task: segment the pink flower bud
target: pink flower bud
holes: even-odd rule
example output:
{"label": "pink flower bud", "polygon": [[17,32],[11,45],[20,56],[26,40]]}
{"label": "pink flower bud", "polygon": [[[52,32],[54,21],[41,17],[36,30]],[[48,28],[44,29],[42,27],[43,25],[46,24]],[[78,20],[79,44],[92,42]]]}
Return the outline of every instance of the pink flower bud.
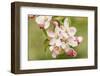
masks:
{"label": "pink flower bud", "polygon": [[75,57],[77,56],[77,52],[73,49],[69,49],[69,51],[67,53],[68,56]]}

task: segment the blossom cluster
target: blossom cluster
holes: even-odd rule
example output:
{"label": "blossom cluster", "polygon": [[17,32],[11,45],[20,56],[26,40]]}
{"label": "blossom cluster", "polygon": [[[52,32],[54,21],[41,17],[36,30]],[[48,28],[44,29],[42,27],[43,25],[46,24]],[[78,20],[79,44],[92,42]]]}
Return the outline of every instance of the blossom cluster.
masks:
{"label": "blossom cluster", "polygon": [[[61,24],[58,20],[54,20],[53,17],[54,16],[36,16],[35,19],[36,22],[40,28],[41,29],[46,33],[48,41],[50,42],[48,44],[49,48],[50,52],[51,50],[51,54],[53,58],[57,58],[57,56],[62,52],[60,51],[64,51],[65,54],[72,57],[76,57],[77,55],[77,51],[73,49],[75,48],[73,47],[77,47],[83,40],[83,37],[81,36],[77,36],[75,35],[77,31],[77,29],[75,27],[71,26],[70,26],[69,22],[69,18],[65,17],[63,21],[63,24]],[[54,26],[54,29],[49,29],[50,26]]]}

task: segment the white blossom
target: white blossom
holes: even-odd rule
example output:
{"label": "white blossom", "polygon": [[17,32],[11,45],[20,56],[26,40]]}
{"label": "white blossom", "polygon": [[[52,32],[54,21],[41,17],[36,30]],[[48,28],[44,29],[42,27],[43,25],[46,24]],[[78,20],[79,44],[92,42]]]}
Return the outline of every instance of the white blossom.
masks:
{"label": "white blossom", "polygon": [[36,21],[38,25],[39,23],[39,27],[41,27],[45,29],[46,29],[50,26],[50,22],[52,18],[52,16],[36,16]]}
{"label": "white blossom", "polygon": [[[72,48],[77,46],[83,41],[83,37],[81,36],[75,36],[75,35],[77,31],[77,29],[76,28],[72,26],[70,27],[69,23],[69,19],[67,18],[64,19],[64,24],[62,25],[57,25],[60,24],[56,21],[52,22],[55,26],[54,30],[49,30],[51,29],[46,30],[47,35],[49,39],[49,46],[50,44],[49,48],[51,52],[53,58],[55,58],[59,55],[61,50],[65,50],[63,51],[69,56],[76,57],[77,53],[77,52]],[[45,29],[46,29],[50,26],[50,22],[52,18],[52,16],[37,16],[36,19],[37,24],[39,24],[39,26]]]}

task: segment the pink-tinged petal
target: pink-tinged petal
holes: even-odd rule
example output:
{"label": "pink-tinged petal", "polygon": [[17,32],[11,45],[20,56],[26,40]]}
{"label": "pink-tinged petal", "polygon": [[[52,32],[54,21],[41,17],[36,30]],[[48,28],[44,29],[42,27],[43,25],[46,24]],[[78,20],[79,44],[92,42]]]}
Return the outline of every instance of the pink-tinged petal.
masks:
{"label": "pink-tinged petal", "polygon": [[56,46],[55,46],[53,50],[54,53],[58,55],[59,53],[60,55],[61,48]]}
{"label": "pink-tinged petal", "polygon": [[58,46],[58,47],[62,45],[61,41],[62,40],[58,39],[56,41],[56,46]]}
{"label": "pink-tinged petal", "polygon": [[76,29],[75,27],[70,27],[68,31],[68,33],[70,36],[74,36],[75,35],[77,30]]}
{"label": "pink-tinged petal", "polygon": [[75,37],[77,38],[73,41],[75,41],[79,44],[83,41],[83,37],[79,36],[80,37]]}
{"label": "pink-tinged petal", "polygon": [[36,20],[35,18],[37,24],[44,24],[45,23],[44,18],[44,16],[36,16]]}
{"label": "pink-tinged petal", "polygon": [[52,57],[55,58],[56,58],[56,57],[60,52],[61,51],[60,47],[54,46],[50,46],[50,48],[49,48],[52,54]]}
{"label": "pink-tinged petal", "polygon": [[57,40],[53,38],[52,40],[51,38],[49,44],[51,45],[55,45],[56,41]]}
{"label": "pink-tinged petal", "polygon": [[67,34],[64,30],[57,26],[55,28],[55,32],[57,36],[61,39],[64,37],[67,38]]}
{"label": "pink-tinged petal", "polygon": [[48,36],[52,38],[55,37],[55,33],[53,31],[49,30],[48,29],[47,34]]}
{"label": "pink-tinged petal", "polygon": [[69,48],[67,48],[65,49],[64,50],[66,54],[69,50]]}
{"label": "pink-tinged petal", "polygon": [[76,37],[69,37],[68,40],[68,44],[73,47],[79,46],[78,45],[78,41],[77,43]]}
{"label": "pink-tinged petal", "polygon": [[66,39],[68,39],[68,34],[66,32],[62,32],[63,37]]}
{"label": "pink-tinged petal", "polygon": [[67,53],[69,51],[70,47],[67,43],[64,49],[65,53]]}
{"label": "pink-tinged petal", "polygon": [[81,43],[83,41],[83,37],[82,36],[78,36],[80,37],[77,37],[78,42]]}
{"label": "pink-tinged petal", "polygon": [[44,24],[38,24],[40,28],[40,29],[44,29]]}
{"label": "pink-tinged petal", "polygon": [[44,29],[47,29],[50,25],[50,21],[52,18],[52,16],[36,16],[35,20],[37,24],[42,25],[40,24],[44,25]]}
{"label": "pink-tinged petal", "polygon": [[54,53],[58,55],[60,52],[60,48],[56,46],[50,46],[49,48],[52,53]]}
{"label": "pink-tinged petal", "polygon": [[77,53],[74,49],[70,48],[67,53],[68,56],[75,57],[77,56]]}

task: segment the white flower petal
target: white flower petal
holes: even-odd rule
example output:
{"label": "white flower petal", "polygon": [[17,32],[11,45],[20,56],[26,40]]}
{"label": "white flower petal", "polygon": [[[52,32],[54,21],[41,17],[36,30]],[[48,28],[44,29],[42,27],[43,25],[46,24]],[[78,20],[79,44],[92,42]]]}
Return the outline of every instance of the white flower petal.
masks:
{"label": "white flower petal", "polygon": [[74,36],[75,35],[77,30],[76,29],[75,27],[70,27],[68,31],[68,33],[70,36]]}
{"label": "white flower petal", "polygon": [[65,42],[64,43],[63,41],[61,46],[64,50],[66,47],[66,46]]}
{"label": "white flower petal", "polygon": [[58,33],[59,33],[60,29],[61,30],[57,25],[55,28],[55,32]]}
{"label": "white flower petal", "polygon": [[52,57],[55,58],[56,58],[56,57],[59,53],[60,50],[59,47],[54,46],[50,46],[50,48],[49,48],[52,54]]}
{"label": "white flower petal", "polygon": [[53,52],[57,55],[60,54],[61,48],[57,46],[54,46]]}
{"label": "white flower petal", "polygon": [[52,53],[52,57],[55,58],[58,56],[53,52]]}
{"label": "white flower petal", "polygon": [[69,23],[68,18],[65,18],[64,23],[64,27],[67,29],[69,29]]}
{"label": "white flower petal", "polygon": [[69,50],[69,48],[67,48],[65,49],[64,50],[66,54]]}
{"label": "white flower petal", "polygon": [[55,33],[52,31],[48,30],[47,33],[47,34],[49,37],[54,38],[55,37]]}
{"label": "white flower petal", "polygon": [[83,41],[83,37],[82,36],[78,36],[80,37],[77,37],[79,43]]}
{"label": "white flower petal", "polygon": [[63,45],[62,43],[62,48],[63,48],[66,53],[69,49],[70,48],[69,45],[64,43]]}
{"label": "white flower petal", "polygon": [[53,51],[54,47],[55,46],[50,46],[49,48],[51,52]]}
{"label": "white flower petal", "polygon": [[68,34],[66,32],[62,32],[64,38],[67,39],[68,38]]}
{"label": "white flower petal", "polygon": [[70,44],[68,45],[72,45],[70,46],[74,47],[78,46],[77,42],[73,41],[72,41],[68,43]]}
{"label": "white flower petal", "polygon": [[47,16],[49,22],[52,18],[52,16]]}
{"label": "white flower petal", "polygon": [[44,24],[44,16],[37,16],[36,19],[37,24]]}
{"label": "white flower petal", "polygon": [[44,25],[42,24],[38,24],[40,28],[44,28]]}
{"label": "white flower petal", "polygon": [[59,38],[62,38],[64,33],[64,29],[63,31],[60,27],[57,26],[55,29],[55,32]]}
{"label": "white flower petal", "polygon": [[62,44],[60,39],[57,39],[56,42],[56,46],[61,46]]}
{"label": "white flower petal", "polygon": [[49,21],[45,22],[44,26],[45,24],[44,28],[46,29],[50,26],[50,22]]}
{"label": "white flower petal", "polygon": [[73,47],[79,46],[78,45],[78,44],[75,37],[70,37],[68,40],[68,44]]}
{"label": "white flower petal", "polygon": [[56,41],[56,39],[54,37],[52,40],[51,38],[49,44],[51,45],[55,45]]}
{"label": "white flower petal", "polygon": [[45,16],[46,22],[45,23],[45,27],[43,28],[47,29],[50,25],[50,21],[52,18],[52,16]]}

